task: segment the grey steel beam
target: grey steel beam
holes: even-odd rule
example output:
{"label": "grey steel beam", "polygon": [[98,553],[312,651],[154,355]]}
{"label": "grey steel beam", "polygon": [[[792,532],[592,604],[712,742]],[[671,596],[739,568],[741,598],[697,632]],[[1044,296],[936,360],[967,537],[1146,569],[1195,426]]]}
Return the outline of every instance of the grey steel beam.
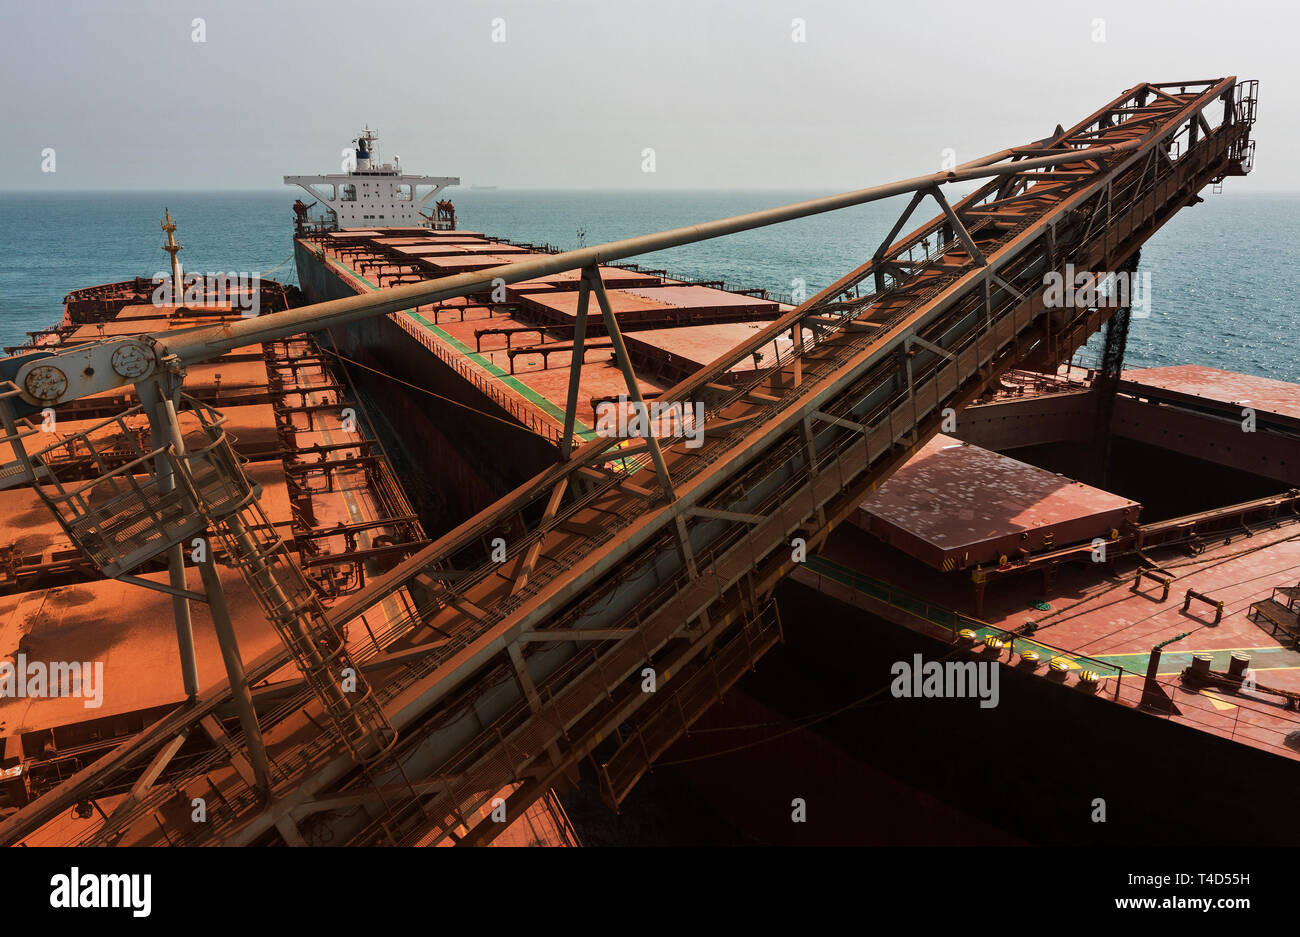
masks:
{"label": "grey steel beam", "polygon": [[751,524],[757,524],[765,522],[768,518],[761,515],[699,507],[694,507],[687,510],[687,515],[721,520],[725,520]]}
{"label": "grey steel beam", "polygon": [[154,582],[129,574],[121,574],[113,578],[116,580],[176,597],[192,601],[206,602],[206,598],[203,594],[189,590],[178,590],[169,585]]}
{"label": "grey steel beam", "polygon": [[883,277],[884,271],[879,267],[885,257],[887,249],[891,247],[907,221],[924,198],[928,190],[918,190],[914,194],[908,205],[883,240],[873,255],[873,260],[876,266],[874,273],[877,292],[883,292],[885,288]]}
{"label": "grey steel beam", "polygon": [[1015,287],[999,276],[995,274],[990,274],[990,278],[1002,288],[1008,291],[1022,301],[1026,300],[1026,295]]}
{"label": "grey steel beam", "polygon": [[[543,535],[540,531],[527,551],[520,569],[516,575],[511,590],[511,596],[525,587],[540,555]],[[556,484],[551,493],[541,523],[543,529],[557,514],[564,495],[568,487],[568,478],[564,477]]]}
{"label": "grey steel beam", "polygon": [[237,636],[228,609],[223,588],[216,570],[209,536],[205,559],[199,566],[215,631],[230,685],[235,708],[244,736],[244,740],[256,782],[255,786],[264,796],[269,796],[271,789],[271,778],[266,751],[238,644]]}
{"label": "grey steel beam", "polygon": [[[177,542],[166,550],[170,590],[172,596],[174,625],[178,644],[183,686],[187,698],[193,700],[198,694],[198,680],[191,611],[189,604],[183,546]],[[159,449],[171,445],[176,456],[182,459],[186,452],[179,432],[174,409],[164,390],[155,381],[143,380],[137,386],[137,392],[148,414],[152,448]],[[155,461],[155,469],[158,480],[158,490],[163,496],[174,490],[176,484],[171,464],[164,454],[159,454]]]}
{"label": "grey steel beam", "polygon": [[987,266],[987,260],[977,246],[964,224],[958,217],[938,186],[934,186],[929,190],[942,209],[952,227],[970,255],[978,266]]}
{"label": "grey steel beam", "polygon": [[907,346],[914,345],[918,345],[942,357],[953,358],[952,353],[948,350],[941,347],[918,336],[913,335],[906,342]]}
{"label": "grey steel beam", "polygon": [[541,642],[595,641],[620,640],[635,633],[634,629],[554,629],[556,630],[524,632],[517,639],[518,643]]}
{"label": "grey steel beam", "polygon": [[[583,275],[589,282],[601,310],[607,333],[612,340],[616,361],[622,372],[628,389],[628,394],[637,412],[646,422],[646,434],[644,438],[654,465],[659,485],[669,502],[675,500],[676,495],[657,436],[657,427],[651,424],[648,413],[623,336],[597,268],[593,266],[584,268]],[[678,515],[675,519],[677,537],[684,562],[692,577],[696,574],[694,553],[683,517]]]}
{"label": "grey steel beam", "polygon": [[314,813],[348,809],[374,804],[382,804],[393,798],[416,796],[438,792],[444,789],[447,782],[459,780],[459,775],[430,781],[416,782],[379,787],[366,787],[353,792],[311,801],[294,809],[293,816],[299,820]]}
{"label": "grey steel beam", "polygon": [[[645,404],[621,331],[597,269],[592,266],[583,269],[583,277],[588,281],[600,307],[607,332],[613,343],[616,361],[623,375],[629,397],[639,414],[649,420]],[[653,427],[647,426],[646,444],[650,452],[660,486],[671,501],[674,496],[672,483]]]}
{"label": "grey steel beam", "polygon": [[187,726],[159,750],[123,800],[118,805],[111,815],[106,818],[104,829],[112,831],[128,816],[133,808],[149,791],[170,762],[189,738],[190,730]]}
{"label": "grey steel beam", "polygon": [[867,427],[860,423],[832,415],[818,410],[814,410],[809,415],[812,419],[816,419],[820,421],[834,424],[844,428],[859,432],[867,432]]}
{"label": "grey steel beam", "polygon": [[571,355],[569,385],[566,401],[564,428],[560,445],[561,461],[567,461],[570,455],[573,436],[581,371],[585,352],[585,338],[591,289],[587,277],[582,277],[579,283],[579,292]]}

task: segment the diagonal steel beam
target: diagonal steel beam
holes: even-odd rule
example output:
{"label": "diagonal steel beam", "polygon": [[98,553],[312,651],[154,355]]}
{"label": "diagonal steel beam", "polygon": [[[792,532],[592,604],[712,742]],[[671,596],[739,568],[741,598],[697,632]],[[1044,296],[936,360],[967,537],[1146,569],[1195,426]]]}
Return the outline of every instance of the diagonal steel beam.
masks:
{"label": "diagonal steel beam", "polygon": [[548,522],[555,517],[568,486],[568,475],[558,481],[552,490],[541,521],[542,530],[529,547],[511,590],[511,595],[517,594],[526,585],[539,557]]}
{"label": "diagonal steel beam", "polygon": [[566,402],[564,427],[560,445],[561,460],[566,461],[570,458],[576,414],[580,377],[585,351],[585,339],[591,288],[588,280],[584,275],[579,282],[579,292],[571,355],[569,383]]}
{"label": "diagonal steel beam", "polygon": [[[623,375],[629,397],[639,414],[648,420],[648,413],[627,348],[598,271],[594,266],[583,269],[583,276],[594,293],[601,310],[606,330],[612,341],[617,363]],[[675,497],[665,461],[653,427],[648,426],[646,440],[660,485],[670,501]]]}
{"label": "diagonal steel beam", "polygon": [[975,243],[964,224],[956,214],[938,186],[931,188],[930,193],[938,203],[958,236],[967,250],[978,266],[987,266],[987,260]]}
{"label": "diagonal steel beam", "polygon": [[876,265],[875,276],[875,284],[877,292],[884,292],[885,288],[883,278],[884,272],[880,265],[886,256],[886,252],[891,245],[926,194],[923,189],[914,193],[905,210],[899,217],[879,246],[872,257]]}

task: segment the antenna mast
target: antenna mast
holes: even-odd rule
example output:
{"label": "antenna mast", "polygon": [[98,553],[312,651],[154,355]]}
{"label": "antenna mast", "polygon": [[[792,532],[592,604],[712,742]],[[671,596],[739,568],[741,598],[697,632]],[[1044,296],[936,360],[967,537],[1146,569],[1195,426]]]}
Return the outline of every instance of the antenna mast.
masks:
{"label": "antenna mast", "polygon": [[177,303],[181,303],[183,299],[175,298],[183,296],[183,287],[181,279],[181,267],[177,255],[184,247],[175,241],[174,233],[178,227],[170,216],[169,210],[165,208],[165,217],[160,227],[167,235],[167,243],[161,248],[170,255],[173,297]]}

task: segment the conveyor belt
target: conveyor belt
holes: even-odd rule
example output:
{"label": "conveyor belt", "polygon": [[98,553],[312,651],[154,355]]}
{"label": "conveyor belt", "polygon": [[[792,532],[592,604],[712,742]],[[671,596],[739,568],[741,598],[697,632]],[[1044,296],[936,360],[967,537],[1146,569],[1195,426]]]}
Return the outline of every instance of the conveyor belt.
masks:
{"label": "conveyor belt", "polygon": [[[617,459],[635,458],[641,470],[620,473],[610,461],[616,439],[598,438],[335,607],[329,617],[341,627],[398,590],[406,590],[422,611],[383,648],[387,654],[426,647],[429,651],[374,683],[374,693],[400,737],[392,753],[404,774],[362,773],[344,752],[327,759],[277,755],[282,777],[274,803],[193,835],[213,841],[254,842],[302,822],[327,827],[333,843],[484,841],[496,831],[490,819],[473,828],[465,819],[509,786],[512,817],[607,741],[605,795],[616,804],[648,764],[713,698],[700,689],[705,679],[730,681],[773,643],[771,592],[874,488],[937,431],[947,410],[961,410],[1013,366],[1062,362],[1107,320],[1111,308],[1046,308],[1043,278],[1069,264],[1082,271],[1118,271],[1148,237],[1213,181],[1247,172],[1254,87],[1230,78],[1182,85],[1140,85],[1039,146],[1013,151],[998,175],[953,206],[936,185],[922,188],[873,259],[657,399],[706,405],[703,445],[642,439],[618,450]],[[188,782],[182,776],[135,807],[140,841],[149,841],[149,813]],[[759,351],[764,368],[748,386],[721,385],[719,376]],[[928,193],[943,213],[896,241],[910,213]],[[583,286],[602,307],[622,365],[629,368],[598,278]],[[0,827],[9,842],[26,829],[21,815]],[[395,810],[390,797],[398,789],[413,795]],[[656,692],[644,692],[647,669],[654,671]],[[496,538],[505,542],[505,560],[491,553]],[[216,753],[201,769],[222,770]]]}

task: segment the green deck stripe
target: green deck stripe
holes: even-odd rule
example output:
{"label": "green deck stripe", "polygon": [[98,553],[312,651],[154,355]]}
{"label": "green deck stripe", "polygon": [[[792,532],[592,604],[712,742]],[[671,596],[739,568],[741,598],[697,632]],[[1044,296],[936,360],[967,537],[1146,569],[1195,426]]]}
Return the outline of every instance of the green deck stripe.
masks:
{"label": "green deck stripe", "polygon": [[[809,559],[806,564],[811,569],[870,597],[887,602],[922,619],[947,627],[956,628],[958,621],[975,631],[981,639],[991,634],[1002,635],[1004,631],[940,605],[917,597],[884,581],[841,565],[818,555]],[[1281,670],[1300,669],[1300,654],[1281,647],[1247,648],[1180,651],[1162,654],[1161,665],[1176,668],[1158,671],[1160,675],[1176,675],[1190,665],[1195,654],[1210,654],[1212,658],[1211,669],[1226,670],[1231,653],[1242,650],[1252,656],[1252,670]],[[1150,656],[1149,652],[1098,655],[1082,658],[1042,644],[1028,637],[1017,635],[1014,640],[1017,646],[1027,643],[1040,648],[1050,656],[1066,659],[1080,668],[1098,670],[1098,661],[1115,669],[1145,675]],[[1263,662],[1273,666],[1258,666],[1256,656],[1283,653],[1283,658]],[[928,609],[941,610],[943,621],[927,613]]]}
{"label": "green deck stripe", "polygon": [[[1286,670],[1300,668],[1300,656],[1283,647],[1264,647],[1166,652],[1161,655],[1161,666],[1176,667],[1169,673],[1179,673],[1191,664],[1194,654],[1208,654],[1212,656],[1211,668],[1217,670],[1227,670],[1229,661],[1233,653],[1243,652],[1252,658],[1251,670]],[[1097,655],[1099,659],[1131,671],[1145,673],[1150,657],[1149,652],[1134,652],[1125,654]],[[1271,654],[1284,654],[1282,659],[1263,661],[1273,666],[1258,666],[1257,657]]]}
{"label": "green deck stripe", "polygon": [[[938,604],[921,598],[878,579],[818,556],[809,559],[805,565],[817,572],[867,595],[890,604],[919,618],[954,631],[962,627],[969,627],[981,640],[991,635],[1005,637],[1007,632]],[[1015,643],[1018,648],[1028,644],[1039,649],[1047,655],[1047,659],[1064,659],[1080,669],[1102,670],[1101,660],[1118,672],[1119,665],[1101,658],[1082,658],[1043,644],[1023,635],[1015,635]],[[940,613],[939,618],[931,614],[932,610]]]}
{"label": "green deck stripe", "polygon": [[[501,369],[488,359],[477,353],[412,309],[401,311],[453,347],[456,351],[476,364],[490,375],[515,391],[563,425],[565,412],[549,400]],[[344,266],[331,258],[326,258],[328,262],[347,275],[360,280],[374,291],[378,291],[379,287],[360,274]],[[574,434],[588,440],[596,437],[595,431],[575,419]]]}

